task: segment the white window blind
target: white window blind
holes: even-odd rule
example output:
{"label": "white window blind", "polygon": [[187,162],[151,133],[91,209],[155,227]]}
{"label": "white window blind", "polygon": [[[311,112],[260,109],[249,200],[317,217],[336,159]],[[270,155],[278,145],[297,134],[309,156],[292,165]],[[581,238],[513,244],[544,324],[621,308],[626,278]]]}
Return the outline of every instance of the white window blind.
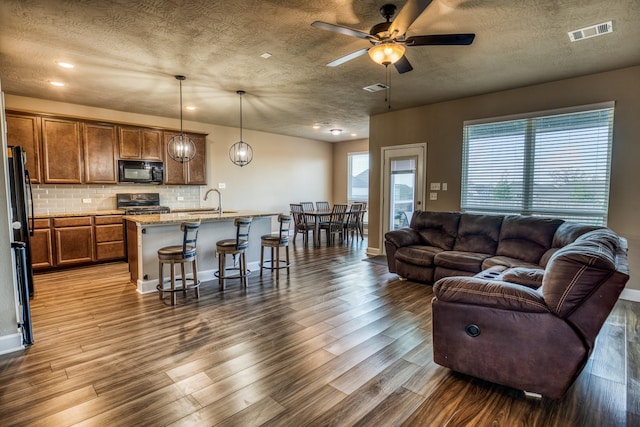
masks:
{"label": "white window blind", "polygon": [[598,225],[606,225],[607,220],[613,117],[613,106],[559,114],[542,114],[524,118],[478,123],[465,123],[463,139],[463,167],[461,207],[466,212],[516,214],[555,217]]}

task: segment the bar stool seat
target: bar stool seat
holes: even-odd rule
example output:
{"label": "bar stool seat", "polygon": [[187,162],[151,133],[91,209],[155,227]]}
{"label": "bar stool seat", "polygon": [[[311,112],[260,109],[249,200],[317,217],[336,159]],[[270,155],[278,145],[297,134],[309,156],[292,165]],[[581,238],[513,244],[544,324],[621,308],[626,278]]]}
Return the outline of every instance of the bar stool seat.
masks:
{"label": "bar stool seat", "polygon": [[[197,276],[196,243],[200,222],[184,222],[180,227],[183,232],[183,245],[168,246],[161,248],[157,251],[159,266],[159,279],[157,287],[160,300],[164,300],[164,293],[167,292],[171,294],[171,305],[176,305],[176,293],[181,291],[186,298],[187,290],[193,289],[196,298],[199,298],[199,288],[200,282]],[[164,265],[169,263],[170,269],[170,280],[164,281]],[[185,268],[185,263],[191,263],[191,279],[186,275]],[[175,264],[180,264],[181,276],[176,279],[175,270]]]}
{"label": "bar stool seat", "polygon": [[[224,290],[224,279],[240,279],[245,289],[247,285],[247,278],[251,272],[247,269],[246,258],[246,253],[249,243],[249,234],[252,218],[248,217],[239,217],[234,219],[234,224],[236,228],[236,239],[226,239],[216,242],[216,249],[218,256],[218,271],[213,274],[219,279],[219,286],[220,290]],[[234,267],[226,268],[226,255],[232,255],[234,260]],[[238,270],[237,274],[229,276],[226,272]],[[236,256],[240,254],[239,265],[240,266],[236,267]]]}
{"label": "bar stool seat", "polygon": [[[268,234],[261,237],[260,277],[263,273],[263,269],[275,270],[276,280],[279,280],[279,270],[286,268],[288,276],[290,272],[289,243],[289,233],[292,217],[287,215],[278,214],[279,230],[278,234]],[[266,247],[271,247],[271,259],[266,261],[264,259],[264,251]],[[286,260],[280,260],[280,248],[284,247],[286,251]],[[274,250],[275,252],[275,260],[274,257]]]}

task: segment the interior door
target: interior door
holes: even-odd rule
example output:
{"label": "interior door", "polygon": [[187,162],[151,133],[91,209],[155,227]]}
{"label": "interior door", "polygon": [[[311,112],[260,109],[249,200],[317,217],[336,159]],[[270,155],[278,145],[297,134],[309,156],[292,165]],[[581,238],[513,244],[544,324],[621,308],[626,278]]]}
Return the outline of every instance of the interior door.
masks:
{"label": "interior door", "polygon": [[[414,211],[423,208],[423,204],[425,193],[426,163],[426,144],[415,144],[391,147],[383,147],[383,162],[382,211],[382,237],[388,231],[408,227]],[[384,253],[384,248],[382,244],[381,249]]]}

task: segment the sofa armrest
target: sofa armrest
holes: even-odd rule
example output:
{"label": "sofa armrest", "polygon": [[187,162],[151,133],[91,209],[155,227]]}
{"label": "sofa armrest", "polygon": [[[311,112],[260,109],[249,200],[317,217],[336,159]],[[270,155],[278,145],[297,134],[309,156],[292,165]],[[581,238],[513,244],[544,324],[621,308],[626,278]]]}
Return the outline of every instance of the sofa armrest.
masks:
{"label": "sofa armrest", "polygon": [[459,276],[443,278],[437,281],[433,287],[436,299],[443,301],[497,308],[527,312],[538,313],[550,312],[541,294],[536,290],[517,284],[474,277],[466,277]]}
{"label": "sofa armrest", "polygon": [[407,246],[420,244],[422,243],[422,239],[420,235],[416,230],[409,228],[404,228],[402,229],[390,231],[385,234],[385,238],[386,242],[393,244],[397,248]]}

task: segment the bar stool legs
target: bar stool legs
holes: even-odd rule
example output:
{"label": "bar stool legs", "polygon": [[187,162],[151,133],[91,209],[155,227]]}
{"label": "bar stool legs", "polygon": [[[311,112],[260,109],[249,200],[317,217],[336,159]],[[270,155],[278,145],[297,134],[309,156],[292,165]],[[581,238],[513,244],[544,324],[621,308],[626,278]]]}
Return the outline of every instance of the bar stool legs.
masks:
{"label": "bar stool legs", "polygon": [[[279,273],[280,269],[287,268],[287,276],[290,272],[289,243],[289,233],[292,217],[287,215],[278,215],[279,228],[279,232],[275,234],[262,235],[261,240],[260,277],[263,273],[263,269],[275,270],[276,280],[279,280]],[[270,261],[264,261],[264,251],[265,247],[271,247],[271,252]],[[280,260],[280,248],[285,248],[286,257],[285,261]],[[275,260],[274,257],[274,251],[275,253]]]}
{"label": "bar stool legs", "polygon": [[[251,273],[247,268],[246,257],[246,253],[249,243],[249,235],[252,218],[248,217],[238,217],[233,221],[236,228],[236,237],[233,239],[226,239],[216,242],[216,249],[218,256],[218,271],[213,274],[219,279],[219,286],[220,290],[224,290],[224,283],[225,279],[234,279],[239,278],[244,287],[247,288],[247,276]],[[226,268],[225,263],[227,254],[232,255],[234,260],[234,267]],[[227,270],[238,270],[238,274],[233,276],[227,276]],[[236,256],[239,255],[239,266],[236,268]]]}
{"label": "bar stool legs", "polygon": [[[176,293],[181,292],[186,298],[187,290],[193,289],[196,298],[199,298],[199,288],[200,282],[197,276],[196,247],[196,243],[200,222],[186,222],[181,224],[181,230],[184,232],[182,245],[163,247],[158,250],[158,257],[159,269],[157,291],[158,289],[160,301],[162,301],[166,292],[170,293],[172,306],[176,305]],[[168,283],[165,283],[164,272],[164,264],[170,265],[170,278]],[[187,278],[185,267],[185,263],[191,263],[191,269],[192,279]],[[177,280],[175,270],[176,264],[180,264],[180,270],[181,276]],[[180,286],[175,285],[179,280]]]}

